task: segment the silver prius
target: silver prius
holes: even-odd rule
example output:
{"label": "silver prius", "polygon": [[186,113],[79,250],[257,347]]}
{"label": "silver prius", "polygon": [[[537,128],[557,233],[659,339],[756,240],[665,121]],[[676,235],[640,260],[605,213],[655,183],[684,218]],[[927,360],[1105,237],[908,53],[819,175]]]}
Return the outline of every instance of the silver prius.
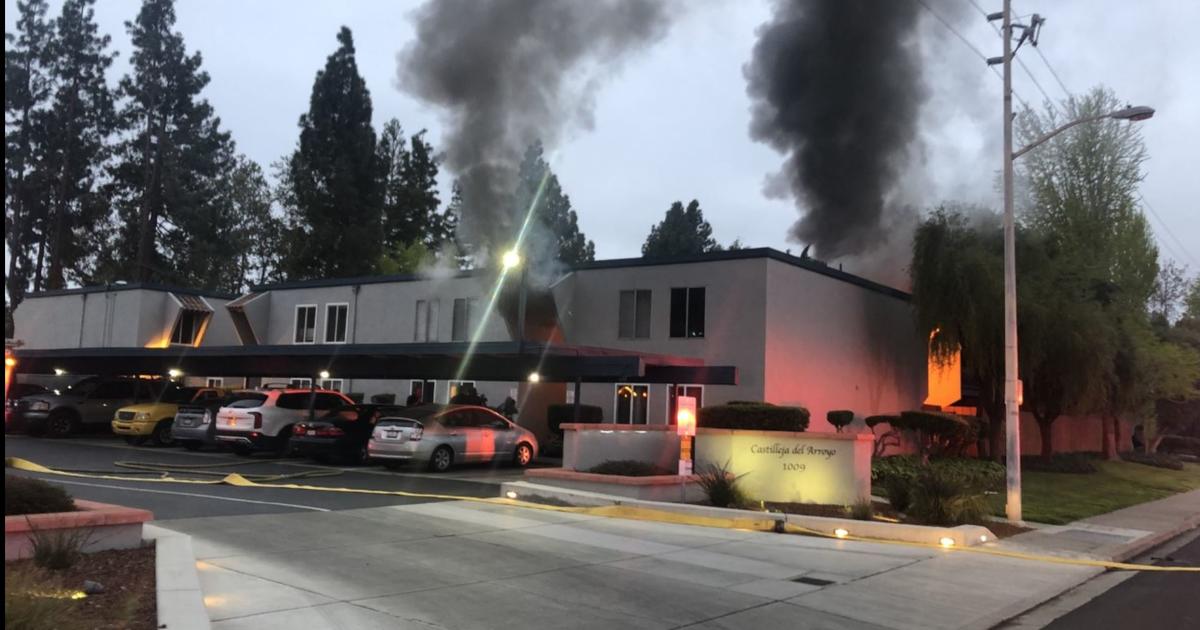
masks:
{"label": "silver prius", "polygon": [[538,443],[535,435],[486,407],[462,405],[422,405],[405,409],[402,413],[379,419],[368,443],[368,456],[371,461],[394,467],[409,463],[427,463],[430,470],[444,472],[456,463],[469,462],[505,462],[521,467],[528,466],[537,453]]}

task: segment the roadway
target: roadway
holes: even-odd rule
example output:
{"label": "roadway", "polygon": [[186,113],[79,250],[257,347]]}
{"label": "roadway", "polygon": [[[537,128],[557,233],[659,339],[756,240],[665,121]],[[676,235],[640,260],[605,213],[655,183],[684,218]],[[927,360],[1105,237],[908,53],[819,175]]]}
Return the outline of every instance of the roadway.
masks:
{"label": "roadway", "polygon": [[[461,466],[447,473],[435,474],[416,468],[391,471],[376,466],[356,467],[318,464],[305,459],[281,459],[260,453],[248,458],[222,452],[190,452],[177,448],[135,447],[111,437],[85,437],[57,440],[5,435],[5,457],[19,457],[51,468],[84,471],[99,476],[154,477],[117,466],[117,462],[159,463],[198,467],[215,472],[263,475],[289,475],[334,472],[333,476],[299,478],[273,482],[458,496],[496,497],[501,482],[522,477],[519,469],[478,465]],[[293,512],[330,511],[441,501],[437,498],[310,491],[282,488],[250,487],[84,478],[20,471],[16,473],[41,478],[63,486],[76,498],[118,504],[150,510],[157,520]],[[209,476],[178,474],[183,479],[217,479],[217,475]]]}

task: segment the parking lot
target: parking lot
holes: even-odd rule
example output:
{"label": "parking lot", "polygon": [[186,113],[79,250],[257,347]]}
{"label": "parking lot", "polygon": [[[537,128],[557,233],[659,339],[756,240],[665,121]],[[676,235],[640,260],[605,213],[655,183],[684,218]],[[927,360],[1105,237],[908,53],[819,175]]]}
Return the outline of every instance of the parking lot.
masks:
{"label": "parking lot", "polygon": [[522,477],[521,469],[488,465],[465,465],[437,475],[418,467],[393,471],[373,466],[325,465],[299,458],[279,458],[262,454],[244,457],[225,452],[188,452],[178,448],[130,446],[112,436],[89,436],[64,439],[41,439],[18,435],[5,435],[5,456],[22,458],[51,468],[85,472],[89,477],[70,477],[27,472],[18,473],[41,477],[62,485],[77,498],[113,503],[150,510],[158,520],[213,516],[342,510],[445,500],[440,498],[316,491],[280,488],[104,479],[106,475],[150,479],[160,475],[143,473],[124,465],[152,463],[184,467],[171,476],[183,479],[216,481],[224,474],[295,476],[275,482],[338,488],[365,489],[454,496],[497,497],[501,482]]}

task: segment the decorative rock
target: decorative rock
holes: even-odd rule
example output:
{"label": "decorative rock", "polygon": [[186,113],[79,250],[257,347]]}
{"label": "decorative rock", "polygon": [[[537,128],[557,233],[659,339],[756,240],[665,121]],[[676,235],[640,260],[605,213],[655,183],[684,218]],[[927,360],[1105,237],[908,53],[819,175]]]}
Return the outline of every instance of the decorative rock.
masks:
{"label": "decorative rock", "polygon": [[83,591],[87,594],[91,595],[98,594],[105,592],[105,588],[103,584],[92,580],[85,580],[83,584]]}

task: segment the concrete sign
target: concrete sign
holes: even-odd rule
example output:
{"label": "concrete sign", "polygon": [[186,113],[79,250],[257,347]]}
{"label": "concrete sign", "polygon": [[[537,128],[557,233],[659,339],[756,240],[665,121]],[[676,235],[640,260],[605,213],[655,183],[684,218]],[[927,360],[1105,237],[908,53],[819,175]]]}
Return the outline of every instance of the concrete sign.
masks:
{"label": "concrete sign", "polygon": [[700,428],[696,437],[695,460],[697,474],[703,472],[711,465],[727,465],[732,474],[741,476],[739,484],[752,500],[848,505],[870,498],[870,481],[873,438],[871,434],[752,431]]}

